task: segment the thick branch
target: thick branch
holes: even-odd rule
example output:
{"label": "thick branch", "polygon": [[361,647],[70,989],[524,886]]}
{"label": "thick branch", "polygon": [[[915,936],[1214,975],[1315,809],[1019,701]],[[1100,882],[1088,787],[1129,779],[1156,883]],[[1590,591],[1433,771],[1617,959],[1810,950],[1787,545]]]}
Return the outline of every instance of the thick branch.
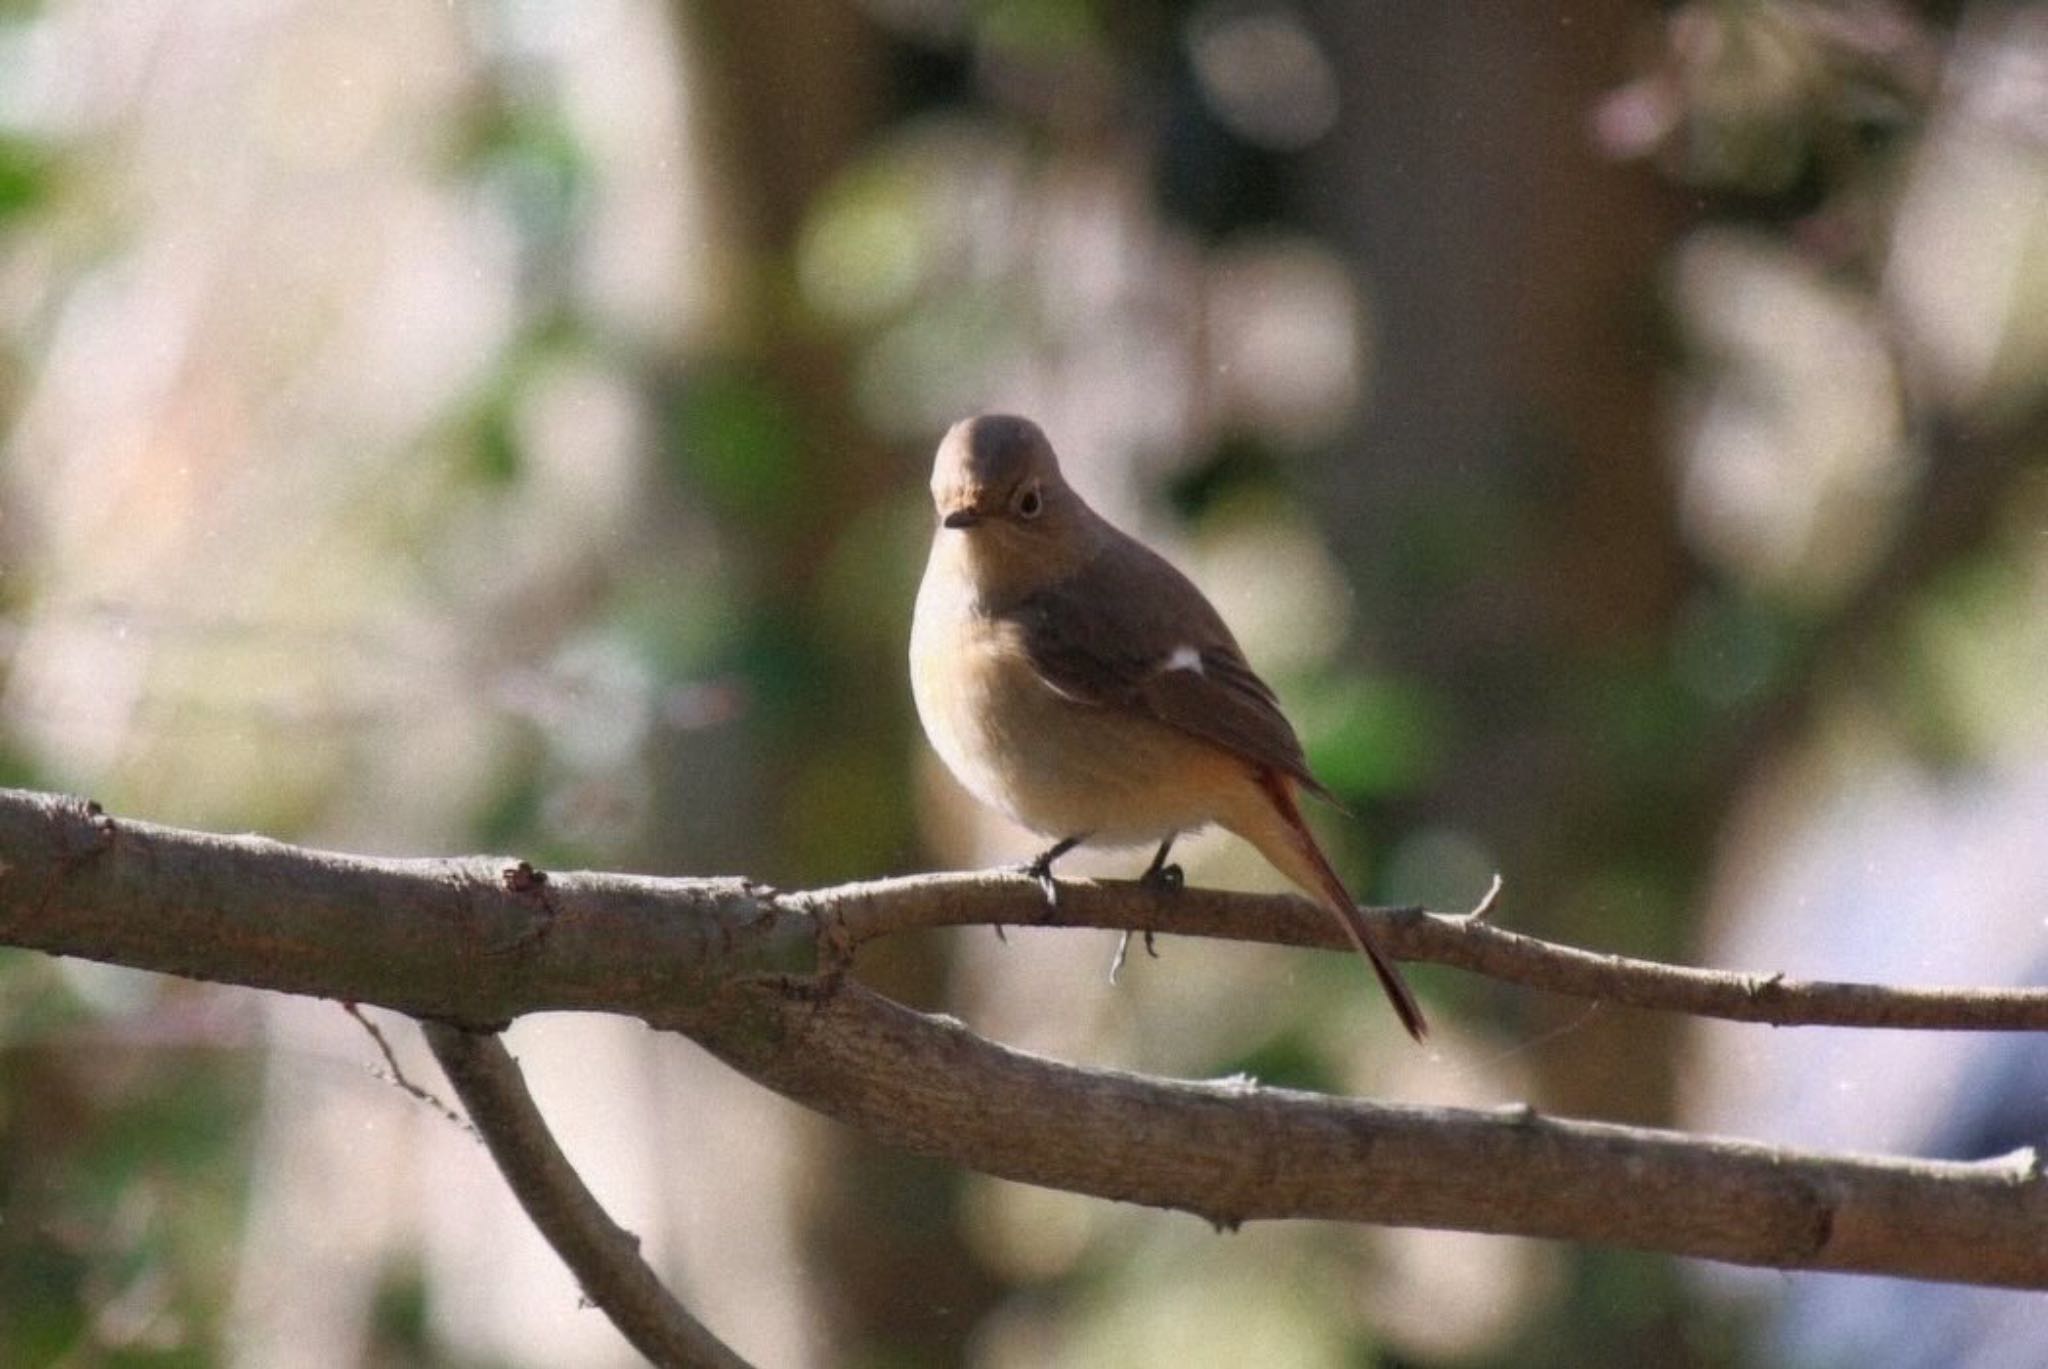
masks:
{"label": "thick branch", "polygon": [[1321,1218],[1540,1236],[1642,1248],[1767,1267],[1853,1271],[2048,1289],[2048,1186],[2032,1151],[1972,1164],[1837,1156],[1649,1129],[1545,1118],[1524,1107],[1487,1111],[1382,1104],[1261,1087],[1254,1081],[1176,1082],[1049,1062],[982,1039],[953,1020],[920,1015],[851,985],[815,1002],[785,990],[772,1013],[780,1032],[709,1030],[697,1039],[754,1079],[890,1143],[1009,1179],[1195,1213],[1225,1228],[1256,1218]]}
{"label": "thick branch", "polygon": [[640,1256],[638,1239],[611,1220],[560,1150],[526,1088],[516,1063],[498,1037],[430,1022],[424,1024],[427,1040],[524,1210],[576,1276],[586,1296],[607,1315],[639,1352],[658,1365],[694,1369],[747,1369],[741,1359],[675,1301]]}
{"label": "thick branch", "polygon": [[[1305,1215],[1580,1239],[1748,1263],[2048,1288],[2048,1188],[2029,1159],[1963,1164],[1838,1157],[1510,1113],[1395,1107],[1230,1084],[1174,1083],[1035,1060],[870,995],[838,974],[861,941],[900,928],[1035,918],[1043,909],[1033,883],[1000,877],[931,876],[789,895],[740,882],[542,874],[491,860],[381,862],[109,820],[74,802],[0,791],[0,941],[225,982],[359,1000],[474,1027],[558,1007],[612,1010],[685,1032],[760,1082],[899,1145],[1002,1176],[1203,1214],[1218,1222]],[[1751,980],[1588,955],[1453,918],[1379,913],[1394,952],[1463,964],[1526,983],[1650,1006],[1695,1006],[1756,1020],[2016,1028],[2048,1026],[2048,993],[1898,990],[1862,985],[1757,985]],[[1063,885],[1059,917],[1070,922],[1334,945],[1315,911],[1294,900],[1188,891],[1166,900],[1129,886]]]}
{"label": "thick branch", "polygon": [[[850,958],[859,945],[889,932],[967,924],[1017,923],[1138,930],[1342,949],[1341,934],[1325,913],[1294,897],[1188,889],[1165,897],[1131,884],[1062,883],[1059,908],[1047,909],[1033,881],[999,875],[927,874],[790,894],[739,879],[664,879],[608,874],[538,874],[506,858],[381,860],[309,850],[254,837],[225,837],[97,816],[75,799],[0,789],[0,942],[205,979],[360,1001],[482,1028],[528,1013],[558,1009],[611,1010],[669,1023],[743,973],[812,974]],[[1483,921],[1407,910],[1367,910],[1389,950],[1397,957],[1452,965],[1504,981],[1609,1003],[1779,1025],[1976,1030],[2048,1030],[2048,989],[1900,988],[1693,969],[1583,951],[1502,930]]]}
{"label": "thick branch", "polygon": [[0,789],[0,943],[209,980],[363,1002],[484,1030],[531,1012],[565,1009],[623,1012],[650,1019],[709,1001],[735,974],[815,971],[819,961],[817,923],[742,880],[661,880],[605,874],[546,875],[504,858],[381,860],[316,851],[254,837],[226,837],[111,819],[78,800]]}

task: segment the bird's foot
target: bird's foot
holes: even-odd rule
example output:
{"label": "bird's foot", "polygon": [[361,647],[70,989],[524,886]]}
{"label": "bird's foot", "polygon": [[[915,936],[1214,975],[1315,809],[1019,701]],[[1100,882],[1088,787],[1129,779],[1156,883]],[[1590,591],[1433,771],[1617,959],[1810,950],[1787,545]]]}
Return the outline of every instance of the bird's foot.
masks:
{"label": "bird's foot", "polygon": [[1040,921],[1049,921],[1056,912],[1058,904],[1058,889],[1052,870],[1053,863],[1084,840],[1081,835],[1061,840],[1021,866],[1012,868],[1036,881],[1042,890],[1047,910]]}
{"label": "bird's foot", "polygon": [[1140,885],[1155,892],[1168,894],[1180,892],[1185,886],[1184,871],[1178,863],[1154,865],[1146,870],[1138,881]]}
{"label": "bird's foot", "polygon": [[1184,874],[1179,864],[1168,864],[1168,857],[1178,834],[1169,834],[1160,844],[1147,868],[1140,877],[1139,884],[1155,892],[1175,893],[1184,887]]}
{"label": "bird's foot", "polygon": [[1035,880],[1039,885],[1048,909],[1056,909],[1058,904],[1058,887],[1052,872],[1050,860],[1042,856],[1015,868],[1021,873]]}
{"label": "bird's foot", "polygon": [[[1111,985],[1117,984],[1126,961],[1131,934],[1128,930],[1121,934],[1110,968],[1109,977]],[[1149,929],[1142,932],[1145,949],[1149,958],[1159,959],[1154,942],[1154,933]]]}
{"label": "bird's foot", "polygon": [[1051,869],[1050,862],[1042,858],[1008,867],[1009,871],[1033,879],[1039,885],[1045,905],[1037,920],[1042,923],[1051,921],[1058,913],[1058,886]]}

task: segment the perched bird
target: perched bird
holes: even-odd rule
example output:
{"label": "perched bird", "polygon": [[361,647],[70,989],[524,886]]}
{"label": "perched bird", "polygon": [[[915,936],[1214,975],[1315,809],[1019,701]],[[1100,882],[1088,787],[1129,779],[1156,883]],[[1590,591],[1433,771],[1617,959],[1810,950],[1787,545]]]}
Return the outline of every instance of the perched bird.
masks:
{"label": "perched bird", "polygon": [[1160,843],[1145,880],[1177,886],[1179,871],[1165,862],[1176,835],[1216,824],[1238,835],[1335,915],[1375,972],[1408,1033],[1420,1041],[1427,1030],[1421,1010],[1302,819],[1299,792],[1331,797],[1309,772],[1300,741],[1217,612],[1195,585],[1164,559],[1102,518],[1065,482],[1050,444],[1035,423],[1009,415],[981,415],[954,424],[938,448],[931,485],[939,522],[917,601],[911,640],[912,689],[925,732],[952,772],[975,797],[1055,842],[1027,867],[1053,899],[1052,862],[1084,841],[1115,846]]}

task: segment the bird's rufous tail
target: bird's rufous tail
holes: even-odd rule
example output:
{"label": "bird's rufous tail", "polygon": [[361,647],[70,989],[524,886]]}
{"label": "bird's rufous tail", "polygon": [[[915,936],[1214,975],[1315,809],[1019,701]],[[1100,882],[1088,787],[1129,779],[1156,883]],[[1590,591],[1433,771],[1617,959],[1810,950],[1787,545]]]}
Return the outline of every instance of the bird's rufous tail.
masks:
{"label": "bird's rufous tail", "polygon": [[1337,917],[1347,934],[1373,970],[1406,1031],[1419,1042],[1427,1036],[1427,1023],[1418,1003],[1395,966],[1379,948],[1371,930],[1344,885],[1327,860],[1301,815],[1293,779],[1277,771],[1267,769],[1257,776],[1264,812],[1240,822],[1225,821],[1225,825],[1256,847],[1275,868],[1311,894]]}

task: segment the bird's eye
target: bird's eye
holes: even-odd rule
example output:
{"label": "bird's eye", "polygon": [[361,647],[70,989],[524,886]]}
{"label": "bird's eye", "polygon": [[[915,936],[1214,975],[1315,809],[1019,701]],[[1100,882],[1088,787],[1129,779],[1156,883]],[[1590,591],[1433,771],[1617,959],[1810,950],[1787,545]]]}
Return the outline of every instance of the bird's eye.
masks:
{"label": "bird's eye", "polygon": [[1043,500],[1039,489],[1035,484],[1024,488],[1015,500],[1014,509],[1020,517],[1028,520],[1037,518],[1043,510]]}

